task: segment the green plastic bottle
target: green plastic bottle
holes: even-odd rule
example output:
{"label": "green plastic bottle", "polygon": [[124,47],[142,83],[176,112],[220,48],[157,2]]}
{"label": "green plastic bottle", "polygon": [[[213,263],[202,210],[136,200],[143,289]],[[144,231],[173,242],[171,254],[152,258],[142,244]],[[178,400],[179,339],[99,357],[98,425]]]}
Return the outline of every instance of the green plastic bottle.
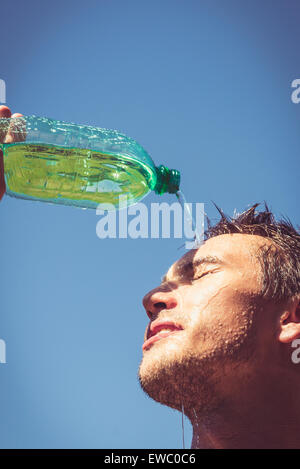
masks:
{"label": "green plastic bottle", "polygon": [[158,194],[175,193],[179,190],[180,174],[177,170],[171,170],[164,166],[156,167],[148,153],[134,140],[116,131],[64,122],[33,116],[25,116],[11,119],[0,119],[0,133],[9,131],[14,143],[1,143],[4,156],[4,171],[7,194],[15,197],[87,208],[96,208],[100,202],[113,204],[115,208],[119,208],[120,195],[126,196],[128,206],[138,202],[152,190]]}

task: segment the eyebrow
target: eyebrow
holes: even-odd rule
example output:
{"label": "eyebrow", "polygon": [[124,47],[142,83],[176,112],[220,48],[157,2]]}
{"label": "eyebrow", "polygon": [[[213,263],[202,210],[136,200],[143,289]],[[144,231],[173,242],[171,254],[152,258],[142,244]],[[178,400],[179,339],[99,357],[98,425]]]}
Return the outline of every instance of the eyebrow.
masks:
{"label": "eyebrow", "polygon": [[[206,257],[202,257],[192,260],[194,261],[189,261],[181,265],[176,272],[177,276],[179,276],[188,272],[192,270],[195,271],[196,268],[201,265],[213,264],[218,265],[224,265],[225,261],[216,256],[204,256]],[[167,274],[166,274],[162,277],[161,282],[163,283],[167,282]]]}

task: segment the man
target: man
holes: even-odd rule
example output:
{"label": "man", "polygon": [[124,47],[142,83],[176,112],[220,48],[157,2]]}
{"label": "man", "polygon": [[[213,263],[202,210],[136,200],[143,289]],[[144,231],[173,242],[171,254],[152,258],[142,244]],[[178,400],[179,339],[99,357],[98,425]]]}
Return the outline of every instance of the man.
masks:
{"label": "man", "polygon": [[[255,205],[234,220],[226,218],[223,213],[220,221],[215,227],[209,226],[204,244],[186,254],[171,267],[160,285],[145,296],[144,305],[151,322],[146,331],[139,377],[142,388],[151,397],[162,404],[184,411],[193,424],[193,448],[300,448],[300,363],[292,359],[295,342],[300,339],[300,235],[289,222],[276,222],[266,206],[264,212],[255,213]],[[17,117],[21,114],[11,115],[10,109],[0,105],[0,117]],[[14,139],[12,123],[11,129],[1,140]],[[6,189],[2,173],[2,193]]]}
{"label": "man", "polygon": [[193,425],[192,448],[300,448],[300,362],[300,291],[300,235],[288,221],[276,222],[266,204],[264,212],[256,213],[257,204],[235,219],[229,219],[219,210],[222,216],[218,224],[213,227],[209,224],[204,244],[186,254],[169,269],[160,286],[149,292],[144,298],[143,303],[150,320],[144,337],[143,356],[139,371],[139,379],[143,390],[155,400],[174,409],[183,410]]}

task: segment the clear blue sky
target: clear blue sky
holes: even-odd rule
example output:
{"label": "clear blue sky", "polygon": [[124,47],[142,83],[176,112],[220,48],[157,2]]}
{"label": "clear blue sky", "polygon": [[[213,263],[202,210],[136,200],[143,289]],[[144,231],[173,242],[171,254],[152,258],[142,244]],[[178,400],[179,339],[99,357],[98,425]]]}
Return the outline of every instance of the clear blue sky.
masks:
{"label": "clear blue sky", "polygon": [[[291,81],[300,77],[299,48],[299,2],[273,0],[242,2],[235,0],[166,1],[117,0],[53,1],[28,0],[2,3],[0,78],[7,84],[7,103],[14,111],[120,130],[144,146],[156,163],[179,169],[182,174],[182,187],[189,202],[204,202],[207,215],[215,221],[219,218],[212,200],[228,214],[246,209],[250,204],[266,200],[277,216],[286,215],[296,224],[300,223],[298,207],[300,127],[300,106],[291,102]],[[1,228],[0,237],[2,251],[0,336],[7,344],[7,365],[0,365],[0,446],[4,448],[90,447],[103,448],[176,448],[182,446],[181,415],[156,403],[145,396],[138,386],[137,371],[142,354],[141,346],[147,318],[141,304],[142,296],[158,283],[170,264],[185,252],[177,249],[182,243],[176,239],[100,240],[96,235],[97,215],[92,211],[25,201],[5,197],[0,205]],[[162,198],[151,193],[144,202],[162,202]],[[191,429],[186,421],[186,444],[190,445]],[[164,201],[173,201],[172,196],[165,196]]]}

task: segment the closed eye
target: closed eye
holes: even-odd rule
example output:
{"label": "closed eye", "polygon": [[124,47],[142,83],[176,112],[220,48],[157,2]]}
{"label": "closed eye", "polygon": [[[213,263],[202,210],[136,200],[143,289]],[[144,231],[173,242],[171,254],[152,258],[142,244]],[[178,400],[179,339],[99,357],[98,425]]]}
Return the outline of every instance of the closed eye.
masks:
{"label": "closed eye", "polygon": [[194,281],[198,280],[209,274],[211,274],[216,271],[210,271],[202,273],[197,276],[196,276],[191,280]]}

